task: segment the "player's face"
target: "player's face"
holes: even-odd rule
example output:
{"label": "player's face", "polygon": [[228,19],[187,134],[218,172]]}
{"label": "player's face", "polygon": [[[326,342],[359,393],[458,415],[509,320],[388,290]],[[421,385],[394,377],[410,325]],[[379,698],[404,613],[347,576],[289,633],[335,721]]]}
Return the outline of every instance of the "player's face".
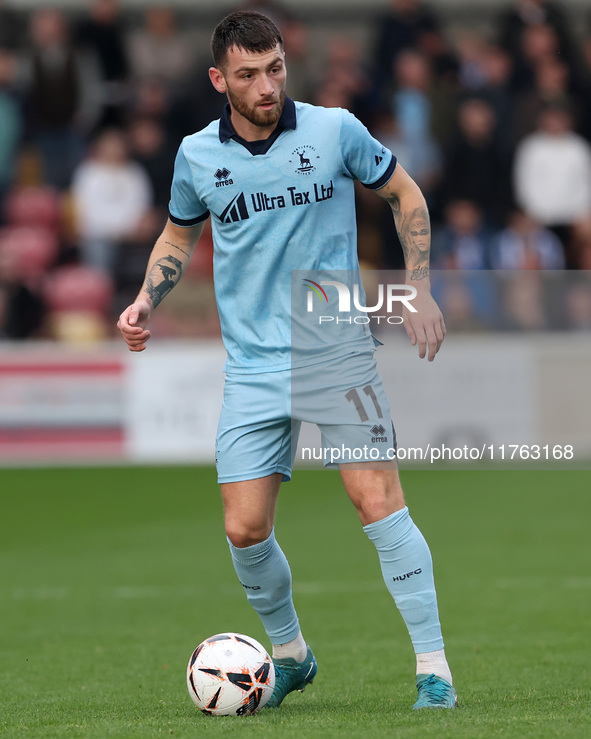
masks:
{"label": "player's face", "polygon": [[285,56],[283,51],[278,44],[273,50],[260,53],[254,53],[233,47],[228,51],[226,63],[223,70],[210,69],[210,76],[216,89],[227,94],[232,110],[232,120],[237,132],[241,133],[239,129],[244,122],[259,129],[273,129],[279,120],[284,107],[286,80]]}

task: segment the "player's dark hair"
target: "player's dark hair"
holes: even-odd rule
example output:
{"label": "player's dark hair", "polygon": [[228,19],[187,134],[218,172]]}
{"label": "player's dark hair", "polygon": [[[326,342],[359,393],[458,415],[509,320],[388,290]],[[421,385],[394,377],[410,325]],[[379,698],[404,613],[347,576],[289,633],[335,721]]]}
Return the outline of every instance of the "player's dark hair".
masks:
{"label": "player's dark hair", "polygon": [[260,53],[272,50],[279,43],[283,48],[283,39],[278,28],[270,18],[256,11],[236,11],[225,17],[216,27],[212,36],[211,47],[214,64],[220,70],[225,63],[228,51],[234,47],[251,53]]}

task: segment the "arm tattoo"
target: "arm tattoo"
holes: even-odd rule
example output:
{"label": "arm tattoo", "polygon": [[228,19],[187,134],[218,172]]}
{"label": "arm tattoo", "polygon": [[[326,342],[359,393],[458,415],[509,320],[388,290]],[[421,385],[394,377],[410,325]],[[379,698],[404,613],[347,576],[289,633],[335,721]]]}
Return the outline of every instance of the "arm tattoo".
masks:
{"label": "arm tattoo", "polygon": [[400,200],[396,195],[392,194],[387,198],[392,210],[397,231],[403,251],[406,266],[411,273],[411,280],[421,280],[429,276],[430,239],[431,233],[429,215],[426,207],[422,206],[415,208],[410,211],[402,211]]}
{"label": "arm tattoo", "polygon": [[164,243],[167,245],[171,246],[176,249],[180,251],[188,257],[190,257],[190,254],[175,244],[174,244],[171,242],[165,241]]}
{"label": "arm tattoo", "polygon": [[146,291],[152,300],[154,309],[178,282],[182,274],[183,267],[181,261],[170,255],[159,259],[155,262],[146,278]]}

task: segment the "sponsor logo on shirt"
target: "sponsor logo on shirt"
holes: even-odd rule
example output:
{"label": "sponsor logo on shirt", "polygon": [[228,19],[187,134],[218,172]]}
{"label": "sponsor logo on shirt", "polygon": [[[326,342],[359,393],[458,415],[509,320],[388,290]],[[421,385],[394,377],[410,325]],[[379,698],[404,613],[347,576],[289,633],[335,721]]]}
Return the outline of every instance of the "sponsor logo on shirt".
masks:
{"label": "sponsor logo on shirt", "polygon": [[314,183],[312,190],[300,190],[295,187],[287,187],[283,194],[270,194],[263,191],[251,193],[248,197],[242,192],[234,197],[219,216],[220,221],[224,223],[238,222],[250,218],[250,213],[254,211],[256,213],[298,206],[304,206],[329,200],[333,197],[334,189],[333,181],[331,179],[329,184]]}

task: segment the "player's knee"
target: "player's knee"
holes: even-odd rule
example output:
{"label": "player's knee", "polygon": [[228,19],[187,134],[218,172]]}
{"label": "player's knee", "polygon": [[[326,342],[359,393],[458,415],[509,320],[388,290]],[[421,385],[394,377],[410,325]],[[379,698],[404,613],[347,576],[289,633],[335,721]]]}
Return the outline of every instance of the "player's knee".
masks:
{"label": "player's knee", "polygon": [[243,548],[254,545],[266,540],[271,535],[271,528],[266,524],[250,524],[239,521],[232,522],[226,521],[226,535],[234,547]]}
{"label": "player's knee", "polygon": [[405,504],[403,495],[401,490],[394,490],[387,487],[383,488],[379,487],[376,489],[368,490],[358,497],[355,503],[362,524],[366,525],[380,520],[403,508]]}

